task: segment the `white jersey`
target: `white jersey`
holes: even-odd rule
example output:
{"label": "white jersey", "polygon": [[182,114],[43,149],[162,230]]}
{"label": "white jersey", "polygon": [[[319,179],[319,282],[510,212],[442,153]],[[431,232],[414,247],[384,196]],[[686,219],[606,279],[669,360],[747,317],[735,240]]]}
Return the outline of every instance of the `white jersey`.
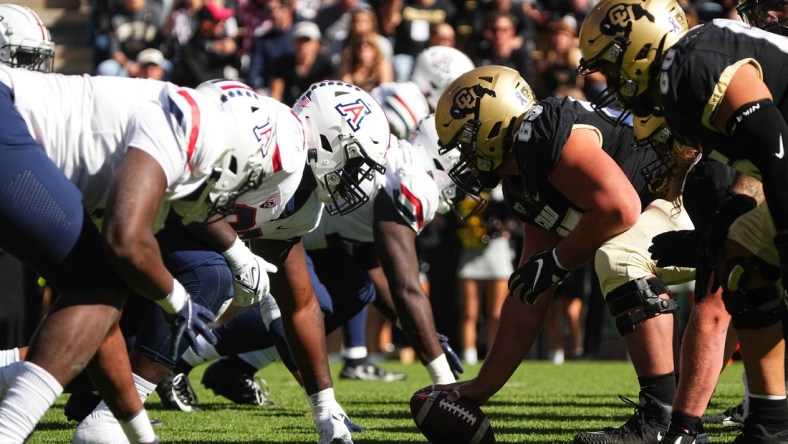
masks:
{"label": "white jersey", "polygon": [[378,194],[382,192],[388,195],[403,220],[418,234],[433,219],[439,204],[439,192],[437,186],[421,162],[421,158],[407,140],[399,140],[399,145],[390,147],[386,154],[386,174],[376,174],[374,193],[370,195],[370,200],[353,212],[343,216],[324,213],[319,226],[304,238],[304,244],[307,249],[318,249],[327,247],[327,236],[338,235],[347,242],[370,243],[374,241],[373,233],[374,217],[374,201]]}
{"label": "white jersey", "polygon": [[24,119],[32,135],[67,178],[82,191],[84,207],[95,217],[100,217],[116,170],[128,147],[138,148],[151,155],[161,167],[167,179],[166,201],[176,200],[195,191],[207,178],[224,153],[226,145],[222,131],[213,129],[222,127],[220,105],[196,91],[160,81],[114,77],[71,76],[43,73],[0,66],[0,81],[8,86],[13,94],[15,106]]}
{"label": "white jersey", "polygon": [[[241,195],[237,201],[234,212],[226,218],[242,239],[263,239],[286,240],[296,238],[317,227],[323,206],[312,190],[299,189],[306,166],[307,151],[303,127],[299,124],[293,134],[277,134],[273,152],[264,165],[264,178],[260,187]],[[277,118],[287,118],[298,119],[287,106],[269,98],[261,98],[265,101],[270,101],[272,119]],[[277,113],[276,107],[280,108]]]}

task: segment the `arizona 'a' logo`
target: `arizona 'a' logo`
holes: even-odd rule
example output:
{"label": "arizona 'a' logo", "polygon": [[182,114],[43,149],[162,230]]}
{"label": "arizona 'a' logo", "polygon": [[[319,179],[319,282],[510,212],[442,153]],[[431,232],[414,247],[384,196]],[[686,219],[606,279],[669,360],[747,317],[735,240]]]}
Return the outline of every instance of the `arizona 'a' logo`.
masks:
{"label": "arizona 'a' logo", "polygon": [[606,16],[602,21],[600,25],[600,30],[602,34],[610,36],[622,35],[628,37],[632,29],[633,24],[638,20],[644,17],[653,23],[655,22],[655,17],[640,4],[634,3],[619,3],[611,6],[608,10]]}
{"label": "arizona 'a' logo", "polygon": [[270,119],[262,125],[255,126],[253,130],[258,142],[262,142],[262,153],[264,157],[267,156],[272,140],[273,133],[273,129],[271,124]]}
{"label": "arizona 'a' logo", "polygon": [[354,132],[360,130],[361,123],[366,115],[371,114],[371,109],[360,97],[353,102],[344,104],[339,104],[335,106],[336,111],[343,117],[347,117],[346,121]]}
{"label": "arizona 'a' logo", "polygon": [[[478,119],[479,110],[483,97],[487,95],[492,97],[496,97],[495,91],[484,87],[480,84],[476,84],[462,89],[458,91],[454,98],[450,112],[453,119],[463,119],[471,114]],[[492,78],[482,78],[490,83],[492,82]]]}

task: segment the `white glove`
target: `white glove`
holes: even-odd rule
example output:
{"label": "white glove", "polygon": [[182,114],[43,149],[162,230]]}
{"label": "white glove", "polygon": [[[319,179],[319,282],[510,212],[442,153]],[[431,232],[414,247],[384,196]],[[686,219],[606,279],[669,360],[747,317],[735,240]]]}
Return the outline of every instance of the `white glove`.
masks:
{"label": "white glove", "polygon": [[318,444],[332,444],[336,443],[347,444],[353,444],[350,432],[348,428],[349,419],[339,404],[335,404],[331,409],[331,414],[326,417],[319,418],[315,416],[314,420],[319,436]]}
{"label": "white glove", "polygon": [[265,296],[270,294],[270,282],[268,273],[274,273],[278,270],[276,266],[267,262],[255,254],[237,237],[231,247],[221,254],[225,257],[232,272],[234,280],[233,284],[234,292],[233,305],[244,307],[257,303]]}

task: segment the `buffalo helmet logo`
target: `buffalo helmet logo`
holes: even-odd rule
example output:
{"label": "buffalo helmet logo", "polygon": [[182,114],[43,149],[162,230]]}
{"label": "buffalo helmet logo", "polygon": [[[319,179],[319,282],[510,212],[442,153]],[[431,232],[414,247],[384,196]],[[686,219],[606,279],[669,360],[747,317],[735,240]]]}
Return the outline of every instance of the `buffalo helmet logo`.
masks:
{"label": "buffalo helmet logo", "polygon": [[634,3],[618,3],[613,5],[607,10],[607,14],[600,24],[600,30],[603,35],[614,36],[621,34],[625,37],[628,37],[635,22],[644,17],[654,24],[656,18],[640,4]]}
{"label": "buffalo helmet logo", "polygon": [[455,96],[450,111],[452,118],[457,119],[462,119],[472,114],[478,119],[478,116],[482,98],[488,95],[492,97],[496,97],[495,91],[484,87],[480,84],[470,86],[460,89]]}

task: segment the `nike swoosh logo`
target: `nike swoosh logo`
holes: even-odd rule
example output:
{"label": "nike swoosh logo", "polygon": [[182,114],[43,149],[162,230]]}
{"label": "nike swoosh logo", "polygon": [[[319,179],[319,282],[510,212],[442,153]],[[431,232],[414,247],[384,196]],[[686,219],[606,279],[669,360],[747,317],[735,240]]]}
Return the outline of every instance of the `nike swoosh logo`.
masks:
{"label": "nike swoosh logo", "polygon": [[543,266],[543,259],[541,258],[536,261],[538,266],[534,280],[534,288],[539,279],[539,277],[541,273]]}
{"label": "nike swoosh logo", "polygon": [[658,431],[656,438],[657,441],[660,442],[661,442],[663,437],[661,433],[661,431]]}
{"label": "nike swoosh logo", "polygon": [[780,135],[779,142],[779,152],[774,154],[775,157],[779,159],[782,159],[784,156],[784,147],[783,142],[782,135]]}

